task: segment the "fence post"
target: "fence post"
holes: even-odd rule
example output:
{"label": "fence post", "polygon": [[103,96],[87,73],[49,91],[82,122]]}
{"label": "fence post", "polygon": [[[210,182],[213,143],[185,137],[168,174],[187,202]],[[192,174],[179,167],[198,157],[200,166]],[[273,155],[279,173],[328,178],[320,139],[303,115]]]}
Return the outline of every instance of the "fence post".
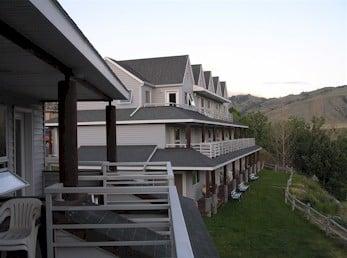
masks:
{"label": "fence post", "polygon": [[329,235],[330,231],[330,219],[329,215],[326,219],[325,224],[325,229],[326,235]]}

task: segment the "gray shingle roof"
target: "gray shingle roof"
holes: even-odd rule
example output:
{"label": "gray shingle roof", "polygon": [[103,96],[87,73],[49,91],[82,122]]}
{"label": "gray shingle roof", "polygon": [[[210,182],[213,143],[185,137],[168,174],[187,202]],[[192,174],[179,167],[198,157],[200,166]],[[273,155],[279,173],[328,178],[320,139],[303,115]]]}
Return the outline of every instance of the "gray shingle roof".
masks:
{"label": "gray shingle roof", "polygon": [[205,224],[197,207],[195,203],[192,199],[185,197],[180,197],[180,201],[184,218],[192,248],[193,252],[195,258],[219,258],[218,252],[210,236]]}
{"label": "gray shingle roof", "polygon": [[171,161],[172,167],[183,167],[202,168],[206,167],[213,168],[224,163],[251,152],[254,152],[261,147],[255,145],[251,147],[219,156],[214,158],[210,158],[193,149],[180,148],[176,148],[158,149],[157,150],[151,159],[151,161]]}
{"label": "gray shingle roof", "polygon": [[[145,162],[153,151],[156,146],[150,145],[117,145],[117,160],[120,162]],[[106,146],[81,146],[78,150],[79,161],[107,161],[106,150]]]}
{"label": "gray shingle roof", "polygon": [[199,78],[200,72],[202,68],[202,65],[200,64],[196,64],[198,65],[192,65],[193,75],[195,84],[198,85]]}
{"label": "gray shingle roof", "polygon": [[204,74],[206,84],[206,88],[208,88],[210,79],[212,75],[211,71],[205,71]]}
{"label": "gray shingle roof", "polygon": [[[215,119],[206,116],[198,112],[178,107],[170,106],[161,106],[157,107],[142,107],[136,111],[132,117],[130,117],[130,113],[131,115],[135,109],[134,108],[126,109],[116,109],[116,120],[119,121],[149,120],[169,120],[178,119],[182,120],[187,119],[192,119],[205,121],[213,123],[214,122],[229,124],[237,126],[242,124],[232,123],[227,121]],[[77,113],[78,122],[96,122],[105,121],[105,110],[79,110]],[[58,122],[57,118],[46,120],[46,123],[56,123]]]}
{"label": "gray shingle roof", "polygon": [[215,77],[213,77],[213,81],[215,93],[217,93],[217,89],[219,80],[219,77],[217,76]]}
{"label": "gray shingle roof", "polygon": [[[211,168],[211,169],[224,163],[237,158],[248,153],[253,152],[261,147],[255,145],[254,146],[237,151],[219,156],[214,158],[210,158],[193,149],[181,148],[175,148],[157,149],[150,161],[170,161],[173,167],[207,168]],[[117,160],[120,162],[146,162],[156,146],[153,145],[121,145],[117,147]],[[81,146],[78,151],[79,161],[106,161],[106,146]]]}
{"label": "gray shingle roof", "polygon": [[188,59],[188,55],[184,55],[180,56],[176,56],[162,57],[141,59],[127,60],[118,61],[113,60],[120,65],[125,69],[132,73],[140,79],[155,85],[170,84],[178,84],[183,82],[186,66]]}

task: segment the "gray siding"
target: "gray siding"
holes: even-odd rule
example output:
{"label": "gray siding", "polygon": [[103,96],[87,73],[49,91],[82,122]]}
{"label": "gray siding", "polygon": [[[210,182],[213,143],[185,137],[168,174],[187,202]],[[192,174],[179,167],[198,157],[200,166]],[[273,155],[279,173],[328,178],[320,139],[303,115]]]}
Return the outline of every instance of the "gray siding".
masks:
{"label": "gray siding", "polygon": [[[117,125],[117,145],[158,145],[160,148],[165,146],[166,133],[165,132],[165,125],[161,124],[155,125],[148,124],[146,125]],[[90,145],[94,146],[101,145],[106,145],[106,130],[104,125],[99,125],[95,126],[78,126],[78,146],[85,146]]]}

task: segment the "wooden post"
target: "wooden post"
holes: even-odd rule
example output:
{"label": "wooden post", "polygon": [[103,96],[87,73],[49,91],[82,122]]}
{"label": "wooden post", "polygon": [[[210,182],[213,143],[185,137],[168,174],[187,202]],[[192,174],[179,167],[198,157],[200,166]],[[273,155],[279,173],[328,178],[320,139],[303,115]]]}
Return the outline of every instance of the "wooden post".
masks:
{"label": "wooden post", "polygon": [[106,105],[106,122],[107,152],[107,161],[112,162],[117,162],[117,151],[116,130],[116,107],[112,105],[111,106],[111,101],[107,107]]}
{"label": "wooden post", "polygon": [[212,130],[213,130],[213,141],[216,141],[216,131],[214,126]]}
{"label": "wooden post", "polygon": [[77,94],[76,85],[67,78],[63,81],[58,82],[58,115],[59,127],[59,158],[60,182],[62,182],[64,186],[73,187],[78,185],[78,162],[77,139]]}
{"label": "wooden post", "polygon": [[224,172],[223,170],[223,184],[226,185],[227,185],[227,168],[226,164],[223,168]]}
{"label": "wooden post", "polygon": [[215,187],[216,188],[215,172],[215,171],[216,170],[212,171],[211,170],[211,174],[212,188],[213,188],[212,193],[215,194],[216,193],[215,189],[216,191]]}
{"label": "wooden post", "polygon": [[205,125],[203,125],[202,128],[202,141],[204,144],[205,141],[205,137],[206,139],[205,134]]}
{"label": "wooden post", "polygon": [[210,197],[210,174],[209,176],[210,172],[208,171],[206,171],[205,174],[205,178],[206,184],[205,182],[206,186],[206,198]]}
{"label": "wooden post", "polygon": [[186,148],[191,148],[191,125],[189,124],[187,124],[185,129],[186,141]]}
{"label": "wooden post", "polygon": [[222,141],[226,140],[225,139],[225,136],[224,127],[221,128],[222,132]]}
{"label": "wooden post", "polygon": [[229,140],[233,139],[232,138],[232,130],[229,126]]}

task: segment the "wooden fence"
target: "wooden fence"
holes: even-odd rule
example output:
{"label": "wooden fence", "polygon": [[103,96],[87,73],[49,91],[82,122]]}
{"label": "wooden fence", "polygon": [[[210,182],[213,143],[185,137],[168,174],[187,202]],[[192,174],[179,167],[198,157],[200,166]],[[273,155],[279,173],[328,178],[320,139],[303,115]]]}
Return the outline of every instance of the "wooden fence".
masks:
{"label": "wooden fence", "polygon": [[306,204],[299,200],[292,194],[291,194],[289,190],[292,183],[293,172],[292,171],[287,183],[285,194],[285,203],[291,205],[292,211],[296,209],[300,211],[305,215],[306,219],[312,223],[317,225],[320,229],[326,232],[326,234],[341,239],[347,245],[347,229],[342,226],[335,221],[329,216],[323,214],[312,208],[309,203]]}

